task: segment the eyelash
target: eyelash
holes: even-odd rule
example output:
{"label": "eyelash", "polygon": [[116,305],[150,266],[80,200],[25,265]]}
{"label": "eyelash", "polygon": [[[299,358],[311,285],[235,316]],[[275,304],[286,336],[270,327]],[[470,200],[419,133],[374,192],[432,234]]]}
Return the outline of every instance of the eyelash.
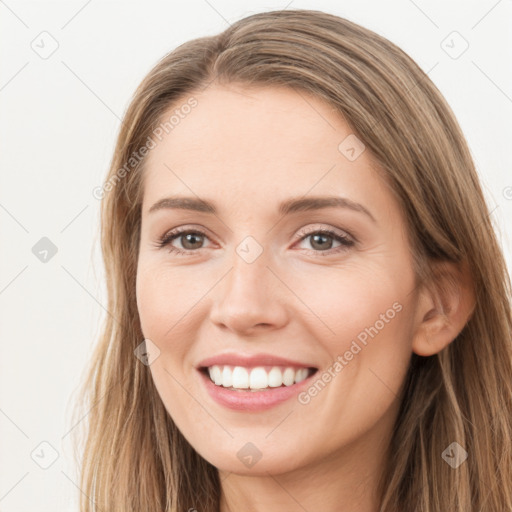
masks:
{"label": "eyelash", "polygon": [[[333,238],[342,244],[339,247],[323,251],[321,251],[312,249],[307,252],[312,252],[321,256],[328,256],[342,251],[346,251],[349,247],[352,247],[355,243],[352,239],[347,236],[341,235],[329,229],[321,229],[317,230],[313,230],[308,232],[304,230],[298,233],[300,237],[298,243],[312,235],[319,234],[326,235]],[[197,229],[178,228],[170,232],[166,233],[160,238],[156,244],[157,248],[161,249],[168,245],[174,240],[185,234],[199,234],[207,238],[207,234],[202,231]],[[169,248],[169,252],[179,255],[189,255],[197,252],[201,249],[189,250],[184,250],[171,246]]]}

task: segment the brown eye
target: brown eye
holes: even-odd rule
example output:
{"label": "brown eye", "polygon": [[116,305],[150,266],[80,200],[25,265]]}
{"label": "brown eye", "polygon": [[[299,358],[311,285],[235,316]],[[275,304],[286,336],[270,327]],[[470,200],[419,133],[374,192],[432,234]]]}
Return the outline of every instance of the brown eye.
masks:
{"label": "brown eye", "polygon": [[190,232],[188,233],[180,234],[179,238],[181,242],[184,249],[189,250],[198,249],[203,242],[204,235],[194,232]]}
{"label": "brown eye", "polygon": [[[317,231],[303,232],[300,233],[302,236],[300,240],[301,242],[309,239],[311,248],[308,252],[313,252],[318,254],[325,255],[331,254],[346,250],[355,244],[355,243],[349,236],[329,230],[315,230]],[[339,246],[333,248],[333,241],[339,242]]]}
{"label": "brown eye", "polygon": [[[321,234],[320,233],[309,235],[311,242],[311,246],[316,249],[323,250],[327,250],[331,248],[333,244],[333,238],[331,235]],[[330,244],[329,242],[330,239]]]}
{"label": "brown eye", "polygon": [[[201,248],[205,238],[207,238],[206,234],[196,230],[185,230],[177,231],[175,230],[164,235],[159,241],[157,245],[160,249],[166,246],[169,246],[169,251],[179,254],[191,254]],[[175,247],[172,242],[177,239],[179,240],[182,247]]]}

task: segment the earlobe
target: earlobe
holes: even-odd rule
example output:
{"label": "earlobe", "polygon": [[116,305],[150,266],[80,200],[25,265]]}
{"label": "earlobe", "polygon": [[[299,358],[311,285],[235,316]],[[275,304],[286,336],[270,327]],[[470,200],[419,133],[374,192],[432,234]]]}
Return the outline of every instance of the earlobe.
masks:
{"label": "earlobe", "polygon": [[467,264],[458,264],[450,262],[436,262],[433,271],[433,281],[430,286],[422,288],[417,305],[417,319],[412,344],[413,353],[423,356],[431,356],[441,351],[453,341],[462,330],[470,318],[476,305],[474,289],[471,275]]}

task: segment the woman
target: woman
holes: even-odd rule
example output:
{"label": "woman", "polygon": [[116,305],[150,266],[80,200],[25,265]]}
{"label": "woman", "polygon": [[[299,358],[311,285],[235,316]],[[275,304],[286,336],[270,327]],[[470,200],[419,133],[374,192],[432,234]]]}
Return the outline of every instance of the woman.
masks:
{"label": "woman", "polygon": [[108,316],[83,389],[89,422],[83,462],[81,510],[165,510],[169,511],[306,510],[377,512],[415,511],[488,512],[512,510],[512,331],[509,278],[466,142],[449,106],[423,71],[401,50],[382,37],[347,20],[317,11],[298,10],[260,13],[238,21],[220,35],[188,41],[163,58],[141,83],[125,115],[107,180],[102,188],[102,245],[108,283]]}

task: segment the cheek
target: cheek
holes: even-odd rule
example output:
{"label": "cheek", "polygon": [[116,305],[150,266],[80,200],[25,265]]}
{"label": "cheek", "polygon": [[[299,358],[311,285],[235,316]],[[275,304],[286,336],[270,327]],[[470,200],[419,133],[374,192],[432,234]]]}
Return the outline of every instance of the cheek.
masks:
{"label": "cheek", "polygon": [[378,332],[391,331],[400,323],[407,295],[410,290],[412,280],[405,273],[399,279],[384,267],[358,268],[355,265],[349,268],[333,268],[314,272],[316,275],[302,276],[298,272],[293,276],[294,292],[299,296],[306,307],[301,318],[296,319],[299,323],[307,321],[309,327],[315,330],[315,339],[326,341],[332,349],[343,348],[343,340],[359,339],[363,343]]}
{"label": "cheek", "polygon": [[179,270],[161,263],[146,263],[142,261],[138,266],[136,285],[137,305],[143,332],[146,337],[161,341],[176,337],[175,333],[187,325],[190,330],[190,320],[189,316],[194,314],[194,305],[198,303],[208,289],[208,281],[201,280],[196,272],[192,280],[189,275],[185,276]]}
{"label": "cheek", "polygon": [[159,347],[159,357],[155,359],[149,367],[155,386],[166,409],[175,422],[185,431],[191,431],[187,414],[190,408],[190,394],[185,390],[190,388],[188,371],[187,367],[192,364],[189,358],[190,339],[195,336],[192,331],[192,326],[197,324],[198,307],[193,307],[205,292],[204,287],[193,283],[181,286],[180,272],[161,264],[146,263],[143,259],[139,264],[136,283],[137,304],[142,330],[145,338],[149,339]]}
{"label": "cheek", "polygon": [[378,403],[385,409],[399,389],[408,366],[411,354],[411,328],[412,304],[409,299],[414,280],[412,273],[403,272],[400,278],[386,266],[372,268],[331,271],[331,279],[315,278],[315,285],[307,288],[304,284],[300,293],[308,298],[307,305],[316,315],[308,315],[299,320],[310,332],[325,355],[324,378],[329,382],[328,386],[343,394],[344,400],[332,404],[333,410],[340,408],[342,403],[362,412],[366,408],[361,404],[368,404],[374,408]]}
{"label": "cheek", "polygon": [[195,377],[193,366],[196,361],[192,360],[192,348],[199,337],[197,331],[204,322],[205,311],[203,298],[211,286],[212,277],[200,276],[200,272],[192,272],[190,267],[173,268],[165,263],[142,259],[139,264],[136,283],[137,304],[143,335],[149,339],[159,348],[159,357],[149,366],[153,379],[164,404],[171,416],[180,418],[189,408],[190,396],[185,390],[190,389],[190,379]]}

